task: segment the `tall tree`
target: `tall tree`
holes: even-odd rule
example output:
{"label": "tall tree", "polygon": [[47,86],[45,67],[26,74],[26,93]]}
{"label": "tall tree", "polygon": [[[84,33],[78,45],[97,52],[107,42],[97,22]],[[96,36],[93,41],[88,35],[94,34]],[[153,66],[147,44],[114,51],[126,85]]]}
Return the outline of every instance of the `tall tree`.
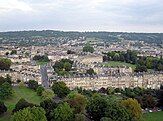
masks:
{"label": "tall tree", "polygon": [[56,121],[73,121],[74,120],[74,116],[73,111],[68,104],[69,103],[64,102],[66,103],[61,104],[60,103],[56,109],[54,109],[53,115],[53,119],[51,120]]}
{"label": "tall tree", "polygon": [[52,87],[52,91],[53,90],[56,95],[57,93],[57,96],[62,98],[66,96],[66,95],[70,93],[70,89],[68,88],[64,82],[54,82]]}
{"label": "tall tree", "polygon": [[45,114],[45,112],[43,108],[39,107],[31,107],[33,108],[28,107],[27,108],[23,108],[25,109],[19,111],[15,113],[14,113],[13,117],[13,121],[47,121]]}
{"label": "tall tree", "polygon": [[142,114],[141,107],[137,100],[136,99],[128,98],[130,99],[123,100],[121,103],[122,105],[126,107],[129,112],[130,113],[131,113],[133,120],[138,121],[140,121],[142,117]]}

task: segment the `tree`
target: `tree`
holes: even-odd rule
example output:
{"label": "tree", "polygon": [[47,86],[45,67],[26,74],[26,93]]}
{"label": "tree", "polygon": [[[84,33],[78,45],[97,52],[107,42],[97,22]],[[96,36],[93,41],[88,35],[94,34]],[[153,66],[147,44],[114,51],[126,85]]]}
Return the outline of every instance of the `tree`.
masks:
{"label": "tree", "polygon": [[4,82],[1,86],[0,84],[0,100],[6,99],[7,98],[12,95],[13,92],[12,87],[8,82]]}
{"label": "tree", "polygon": [[114,94],[114,88],[112,87],[108,87],[106,91],[108,92],[105,92],[109,95]]}
{"label": "tree", "polygon": [[43,100],[48,99],[52,99],[55,95],[53,91],[49,89],[47,89],[43,91],[42,94],[42,98]]}
{"label": "tree", "polygon": [[106,89],[103,87],[102,87],[97,91],[100,93],[105,93],[103,94],[107,93],[107,89]]}
{"label": "tree", "polygon": [[7,82],[10,84],[12,84],[12,80],[10,75],[8,74],[7,73],[5,80]]}
{"label": "tree", "polygon": [[69,74],[69,72],[72,68],[73,61],[72,61],[69,59],[61,59],[60,61],[56,61],[54,65],[53,66],[55,72],[59,75],[63,76],[67,74]]}
{"label": "tree", "polygon": [[65,62],[64,65],[65,72],[66,71],[70,71],[72,66],[69,62]]}
{"label": "tree", "polygon": [[83,47],[83,52],[88,52],[93,53],[94,52],[94,48],[88,43]]}
{"label": "tree", "polygon": [[107,56],[105,54],[103,57],[103,62],[107,62],[109,60]]}
{"label": "tree", "polygon": [[144,65],[137,65],[135,69],[135,72],[147,72],[147,67]]}
{"label": "tree", "polygon": [[54,109],[53,114],[53,121],[73,121],[74,117],[73,111],[68,104],[69,103],[64,102],[66,103],[60,104],[58,105],[56,109]]}
{"label": "tree", "polygon": [[43,100],[40,104],[41,107],[44,108],[45,112],[46,110],[46,116],[48,120],[49,121],[52,119],[52,114],[53,110],[57,107],[57,105],[53,100],[48,98],[48,99]]}
{"label": "tree", "polygon": [[44,87],[40,86],[39,85],[36,91],[38,96],[41,96],[43,91],[45,90]]}
{"label": "tree", "polygon": [[45,112],[43,108],[39,107],[31,107],[33,108],[28,107],[27,108],[23,108],[25,109],[19,111],[15,113],[14,113],[13,117],[13,121],[47,121],[45,114]]}
{"label": "tree", "polygon": [[130,121],[131,120],[131,116],[128,112],[126,108],[122,106],[117,102],[115,101],[109,101],[111,100],[107,101],[107,106],[106,106],[104,111],[105,113],[105,117],[107,117],[111,119],[113,121]]}
{"label": "tree", "polygon": [[13,112],[16,112],[23,109],[28,107],[32,107],[36,105],[33,104],[28,102],[23,98],[21,98],[17,103],[15,106],[15,109],[14,107]]}
{"label": "tree", "polygon": [[12,55],[17,54],[17,50],[12,50],[10,53],[10,55]]}
{"label": "tree", "polygon": [[86,69],[86,74],[93,75],[97,73],[91,68],[87,70]]}
{"label": "tree", "polygon": [[79,113],[83,113],[85,109],[87,102],[87,101],[86,97],[78,93],[74,93],[72,92],[66,97],[68,98],[67,101],[70,106],[70,107],[74,109],[74,113],[76,114]]}
{"label": "tree", "polygon": [[5,106],[4,102],[0,101],[0,115],[6,112],[7,111],[7,107]]}
{"label": "tree", "polygon": [[129,112],[132,116],[133,120],[138,121],[140,121],[141,117],[142,119],[142,114],[141,107],[137,100],[136,99],[128,98],[130,99],[123,100],[121,103],[122,105],[126,107]]}
{"label": "tree", "polygon": [[37,84],[39,83],[34,80],[29,80],[28,85],[29,88],[32,89],[36,90],[37,89],[39,85]]}
{"label": "tree", "polygon": [[33,58],[33,60],[40,62],[49,62],[50,61],[47,55],[35,55]]}
{"label": "tree", "polygon": [[148,108],[152,108],[156,107],[157,102],[155,98],[150,94],[144,94],[144,95],[137,97],[138,102],[142,105],[141,106],[143,109]]}
{"label": "tree", "polygon": [[0,58],[0,70],[9,70],[12,62],[11,61],[10,59],[4,58]]}
{"label": "tree", "polygon": [[99,121],[101,118],[105,116],[105,109],[107,105],[107,103],[105,99],[99,95],[93,95],[95,96],[91,97],[91,99],[90,99],[86,108],[86,110],[90,118],[91,119],[95,121]]}
{"label": "tree", "polygon": [[58,97],[62,98],[66,96],[66,95],[70,93],[70,89],[68,88],[64,82],[54,82],[53,87],[52,85],[52,90],[53,90],[55,94],[57,94]]}
{"label": "tree", "polygon": [[83,114],[75,114],[75,121],[86,121],[86,116]]}
{"label": "tree", "polygon": [[6,81],[4,77],[0,76],[0,85],[1,85]]}

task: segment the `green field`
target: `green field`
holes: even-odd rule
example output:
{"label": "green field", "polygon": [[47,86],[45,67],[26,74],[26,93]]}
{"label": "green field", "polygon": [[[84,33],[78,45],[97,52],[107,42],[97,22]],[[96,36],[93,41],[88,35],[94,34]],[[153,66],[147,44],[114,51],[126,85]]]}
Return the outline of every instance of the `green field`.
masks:
{"label": "green field", "polygon": [[11,113],[14,108],[16,103],[17,103],[20,98],[23,98],[29,102],[36,104],[39,104],[41,101],[41,97],[37,96],[36,92],[35,92],[32,90],[25,87],[19,87],[21,88],[17,87],[12,88],[14,89],[14,93],[12,97],[4,101],[6,105],[8,110],[5,114],[0,117],[0,121],[9,121],[11,117]]}
{"label": "green field", "polygon": [[144,117],[145,121],[163,121],[163,111],[159,112],[156,112],[144,114]]}
{"label": "green field", "polygon": [[133,64],[131,64],[123,62],[111,61],[107,62],[109,63],[104,63],[105,66],[110,67],[124,66],[131,67],[133,69],[135,69],[137,67]]}

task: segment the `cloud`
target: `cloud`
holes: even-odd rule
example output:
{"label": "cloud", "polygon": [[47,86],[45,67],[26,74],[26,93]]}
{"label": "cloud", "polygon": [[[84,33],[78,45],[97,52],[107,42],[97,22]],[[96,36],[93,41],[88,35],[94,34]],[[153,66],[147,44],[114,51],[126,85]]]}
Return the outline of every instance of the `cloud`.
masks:
{"label": "cloud", "polygon": [[1,14],[5,12],[12,12],[14,10],[19,10],[24,12],[28,11],[32,11],[32,9],[29,5],[24,2],[16,0],[0,0],[0,12]]}
{"label": "cloud", "polygon": [[36,29],[48,29],[71,30],[81,30],[79,31],[93,30],[122,31],[128,31],[159,32],[163,32],[163,4],[161,4],[163,0],[0,0],[0,31],[13,30]]}

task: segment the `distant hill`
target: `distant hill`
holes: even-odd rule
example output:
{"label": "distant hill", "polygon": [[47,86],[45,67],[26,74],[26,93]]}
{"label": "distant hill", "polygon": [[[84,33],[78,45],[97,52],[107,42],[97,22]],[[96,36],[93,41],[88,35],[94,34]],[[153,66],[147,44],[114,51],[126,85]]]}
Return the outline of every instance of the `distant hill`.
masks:
{"label": "distant hill", "polygon": [[[45,30],[39,31],[34,30],[30,31],[18,31],[4,32],[0,32],[0,42],[3,43],[12,43],[17,42],[20,44],[26,43],[24,44],[31,43],[30,40],[35,40],[39,38],[46,38],[43,40],[48,40],[46,41],[48,42],[43,44],[48,44],[49,41],[53,43],[51,44],[56,44],[55,42],[62,40],[66,41],[74,39],[78,39],[80,37],[96,38],[102,40],[106,42],[115,41],[123,39],[125,40],[142,41],[149,43],[162,44],[163,42],[163,33],[136,33],[118,32],[76,32],[68,31],[70,32],[61,31],[49,30]],[[39,39],[40,41],[42,40],[40,39]]]}

